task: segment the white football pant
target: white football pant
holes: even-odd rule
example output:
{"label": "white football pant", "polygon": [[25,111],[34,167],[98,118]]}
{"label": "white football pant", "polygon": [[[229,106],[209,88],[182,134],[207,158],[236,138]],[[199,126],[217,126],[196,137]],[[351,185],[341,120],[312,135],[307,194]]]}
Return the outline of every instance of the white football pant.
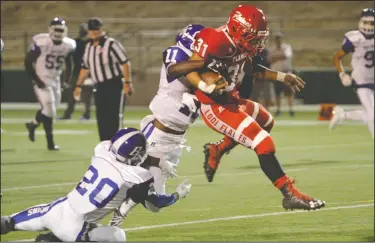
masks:
{"label": "white football pant", "polygon": [[38,100],[41,105],[41,113],[46,116],[52,118],[56,117],[56,110],[61,101],[61,92],[60,85],[55,86],[57,87],[46,86],[46,87],[42,89],[34,85],[34,91]]}
{"label": "white football pant", "polygon": [[374,138],[374,91],[370,89],[366,88],[360,88],[356,91],[362,105],[362,109],[350,111],[345,111],[342,116],[342,119],[349,120],[359,121],[363,121],[368,124],[368,128],[373,138]]}
{"label": "white football pant", "polygon": [[83,215],[78,216],[73,212],[67,199],[67,196],[56,200],[48,204],[37,205],[15,214],[11,215],[11,216],[15,223],[15,230],[30,231],[38,231],[49,230],[58,238],[63,241],[67,241],[71,242],[78,241],[111,241],[109,242],[118,241],[126,241],[126,234],[121,228],[114,226],[99,226],[95,228],[89,227],[93,225],[85,221]]}

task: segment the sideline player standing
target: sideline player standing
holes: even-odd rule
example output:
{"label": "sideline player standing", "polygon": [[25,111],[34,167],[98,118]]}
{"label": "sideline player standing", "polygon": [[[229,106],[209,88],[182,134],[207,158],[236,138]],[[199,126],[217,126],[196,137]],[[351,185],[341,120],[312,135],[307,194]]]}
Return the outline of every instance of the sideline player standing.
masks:
{"label": "sideline player standing", "polygon": [[48,150],[59,150],[59,147],[55,145],[53,137],[53,119],[56,115],[56,110],[61,100],[61,87],[60,78],[62,71],[62,67],[65,63],[65,82],[68,84],[72,73],[72,54],[75,50],[76,44],[74,40],[67,37],[67,29],[66,22],[60,18],[54,18],[49,25],[49,33],[44,33],[36,35],[32,38],[33,42],[25,58],[25,68],[28,75],[32,78],[33,86],[36,96],[42,108],[36,112],[35,119],[25,124],[29,134],[29,138],[33,143],[35,140],[35,130],[42,122],[46,133],[47,143]]}
{"label": "sideline player standing", "polygon": [[[367,8],[362,11],[359,23],[359,30],[348,31],[345,35],[341,50],[338,51],[334,57],[334,62],[342,83],[346,87],[350,87],[354,88],[362,105],[362,109],[349,111],[345,111],[340,107],[336,107],[333,112],[333,117],[330,124],[330,129],[333,130],[336,126],[346,120],[365,121],[368,125],[368,127],[373,138],[374,138],[374,66],[374,10],[370,8]],[[353,53],[351,63],[353,70],[351,75],[345,73],[341,59],[349,53]]]}
{"label": "sideline player standing", "polygon": [[35,206],[9,216],[1,216],[1,234],[6,234],[11,231],[41,231],[47,229],[52,232],[44,235],[56,240],[56,236],[61,241],[117,241],[126,241],[126,234],[121,228],[114,226],[102,226],[97,223],[120,205],[125,200],[131,199],[142,204],[148,209],[152,207],[166,207],[172,205],[178,200],[186,197],[189,192],[191,185],[185,182],[181,183],[171,195],[163,195],[156,193],[153,184],[154,180],[150,172],[139,166],[146,158],[148,146],[145,136],[135,128],[126,128],[118,131],[110,141],[104,141],[95,146],[95,153],[91,160],[91,164],[83,178],[69,194],[50,203]]}

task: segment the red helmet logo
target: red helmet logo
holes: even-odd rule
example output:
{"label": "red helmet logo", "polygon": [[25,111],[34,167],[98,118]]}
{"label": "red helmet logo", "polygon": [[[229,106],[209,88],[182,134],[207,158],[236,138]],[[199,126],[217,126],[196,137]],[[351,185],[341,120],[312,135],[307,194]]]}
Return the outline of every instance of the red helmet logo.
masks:
{"label": "red helmet logo", "polygon": [[267,21],[263,11],[251,5],[240,5],[232,11],[227,24],[228,31],[230,36],[238,48],[249,57],[254,56],[265,48],[265,43],[268,37],[269,33],[267,25]]}

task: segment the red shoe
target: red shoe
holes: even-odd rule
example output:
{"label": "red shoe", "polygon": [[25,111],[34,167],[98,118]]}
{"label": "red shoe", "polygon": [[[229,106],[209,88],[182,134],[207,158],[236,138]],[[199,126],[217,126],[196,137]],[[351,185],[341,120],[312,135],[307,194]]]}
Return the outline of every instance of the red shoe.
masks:
{"label": "red shoe", "polygon": [[204,147],[205,159],[203,168],[205,173],[208,180],[208,182],[212,182],[216,171],[220,162],[221,158],[225,153],[230,151],[220,151],[218,145],[215,143],[208,143],[204,145]]}
{"label": "red shoe", "polygon": [[294,180],[296,179],[291,180],[288,177],[285,183],[281,188],[282,193],[283,191],[284,197],[282,203],[283,208],[287,210],[289,209],[292,210],[296,209],[311,210],[316,210],[321,208],[325,206],[325,201],[319,200],[320,199],[315,199],[300,192],[294,185],[296,181]]}

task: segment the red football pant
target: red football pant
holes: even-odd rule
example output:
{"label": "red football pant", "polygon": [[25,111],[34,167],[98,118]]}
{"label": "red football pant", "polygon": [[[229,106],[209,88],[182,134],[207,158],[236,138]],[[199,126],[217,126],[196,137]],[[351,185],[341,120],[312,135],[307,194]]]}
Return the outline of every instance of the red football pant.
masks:
{"label": "red football pant", "polygon": [[238,99],[238,102],[239,108],[253,118],[260,126],[261,127],[268,132],[270,132],[274,124],[274,121],[272,115],[260,104],[256,102],[246,99]]}
{"label": "red football pant", "polygon": [[[216,104],[201,104],[201,114],[203,119],[208,126],[214,130],[230,138],[246,147],[253,149],[258,155],[275,152],[275,146],[273,141],[268,132],[262,128],[252,116],[248,115],[248,113],[256,113],[257,109],[248,102],[245,99],[240,106],[233,104],[222,105]],[[263,124],[268,126],[268,119]],[[270,125],[274,119],[271,119]],[[264,121],[265,117],[261,119]],[[245,112],[246,109],[249,112]]]}

